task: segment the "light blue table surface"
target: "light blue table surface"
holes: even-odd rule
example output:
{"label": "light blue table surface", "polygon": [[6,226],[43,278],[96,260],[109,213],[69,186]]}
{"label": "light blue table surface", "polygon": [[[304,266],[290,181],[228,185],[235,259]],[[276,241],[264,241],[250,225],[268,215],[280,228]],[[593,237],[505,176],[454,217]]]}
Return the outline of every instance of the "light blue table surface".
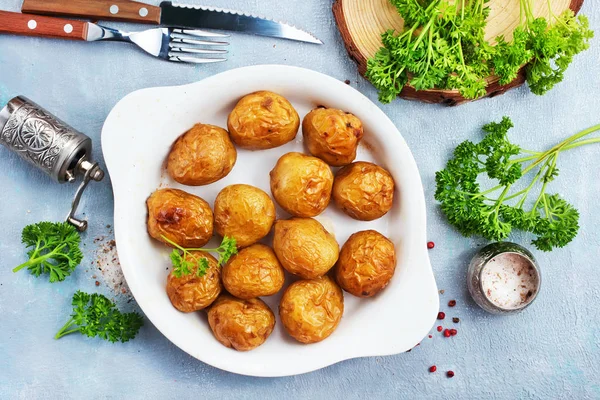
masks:
{"label": "light blue table surface", "polygon": [[[397,126],[414,153],[426,191],[429,238],[437,244],[430,254],[438,286],[445,291],[440,302],[448,317],[459,316],[458,335],[448,340],[435,331],[411,352],[394,356],[348,360],[310,374],[277,379],[261,379],[230,374],[199,362],[174,346],[147,321],[138,338],[126,344],[114,344],[73,335],[56,342],[52,337],[71,312],[70,300],[74,290],[98,291],[117,299],[120,306],[132,308],[136,302],[127,303],[127,296],[115,296],[112,287],[91,263],[103,255],[99,237],[110,239],[113,214],[112,194],[109,179],[91,185],[81,205],[91,222],[84,239],[86,259],[77,272],[63,283],[50,284],[23,271],[15,275],[10,270],[26,258],[19,238],[22,227],[31,222],[63,219],[76,187],[56,184],[0,147],[0,199],[2,227],[0,231],[0,399],[63,398],[229,398],[271,399],[426,398],[449,399],[467,398],[600,399],[600,214],[597,207],[600,196],[600,144],[564,154],[560,162],[561,175],[551,189],[564,195],[581,211],[581,231],[570,246],[550,253],[534,252],[543,268],[544,280],[540,297],[525,313],[507,317],[492,316],[479,309],[468,295],[465,278],[467,262],[484,240],[463,238],[445,222],[433,199],[434,172],[442,168],[455,145],[466,139],[479,139],[481,125],[508,114],[516,124],[510,138],[528,148],[541,150],[582,129],[600,123],[600,36],[588,51],[576,58],[563,83],[543,97],[533,96],[525,86],[495,98],[451,108],[399,100],[381,107]],[[312,0],[276,3],[256,0],[211,0],[211,4],[274,16],[307,29],[326,42],[323,47],[235,34],[231,38],[230,61],[218,65],[192,66],[165,63],[119,43],[79,43],[10,36],[0,36],[0,103],[23,93],[94,139],[94,156],[103,165],[99,134],[104,120],[117,101],[130,92],[145,87],[186,84],[228,69],[254,64],[275,63],[307,67],[346,81],[376,102],[376,91],[357,73],[355,64],[348,59],[331,12],[331,0]],[[582,11],[590,17],[592,27],[600,31],[600,9],[595,0],[587,0]],[[1,9],[18,11],[21,0],[1,0]],[[510,239],[527,246],[530,238],[516,234]],[[446,306],[449,299],[457,299],[457,306],[449,312]],[[444,371],[451,369],[457,373],[453,379],[445,378]],[[439,367],[436,375],[426,372],[433,363]]]}

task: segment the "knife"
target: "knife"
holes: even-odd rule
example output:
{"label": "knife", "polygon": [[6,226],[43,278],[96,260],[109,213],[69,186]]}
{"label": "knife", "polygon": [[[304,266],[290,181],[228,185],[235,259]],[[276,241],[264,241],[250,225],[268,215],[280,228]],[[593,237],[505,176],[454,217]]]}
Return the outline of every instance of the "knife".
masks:
{"label": "knife", "polygon": [[320,40],[308,33],[293,26],[259,16],[243,13],[238,11],[206,6],[175,4],[170,1],[164,1],[158,6],[127,0],[24,0],[21,12],[28,13],[89,18],[155,24],[172,27],[223,30],[244,32],[264,36],[281,38],[317,44],[323,44]]}

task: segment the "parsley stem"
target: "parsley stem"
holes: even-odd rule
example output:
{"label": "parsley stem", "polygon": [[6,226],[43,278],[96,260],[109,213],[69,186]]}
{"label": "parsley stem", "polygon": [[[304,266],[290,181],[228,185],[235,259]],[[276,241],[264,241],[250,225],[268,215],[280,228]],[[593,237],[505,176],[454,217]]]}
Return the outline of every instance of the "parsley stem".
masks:
{"label": "parsley stem", "polygon": [[[523,174],[527,173],[536,166],[542,162],[549,156],[555,153],[565,150],[565,147],[570,145],[574,142],[581,138],[599,130],[600,130],[600,124],[584,130],[566,139],[540,155],[535,161],[523,170]],[[526,159],[522,158],[520,162]]]}
{"label": "parsley stem", "polygon": [[600,143],[600,137],[596,138],[594,138],[582,140],[569,144],[562,148],[562,151],[568,150],[579,147],[585,145],[595,143]]}
{"label": "parsley stem", "polygon": [[480,197],[498,190],[505,186],[501,185],[497,185],[499,186],[496,186],[483,192],[473,195],[474,198]]}
{"label": "parsley stem", "polygon": [[512,185],[513,184],[509,184],[507,185],[506,185],[503,191],[497,201],[497,203],[495,209],[495,214],[498,215],[499,210],[503,202],[505,197]]}
{"label": "parsley stem", "polygon": [[427,32],[433,23],[437,16],[435,15],[434,15],[425,26],[419,35],[413,46],[413,51],[415,51],[420,43],[421,43]]}
{"label": "parsley stem", "polygon": [[[527,194],[539,179],[541,177],[543,169],[540,169],[531,182],[528,187],[512,195],[505,198],[506,201],[510,200],[523,194]],[[526,195],[519,201],[520,202],[516,205],[520,207],[525,200],[527,196]]]}
{"label": "parsley stem", "polygon": [[[531,211],[532,216],[537,212],[537,208],[541,200],[546,200],[544,195],[546,190],[547,185],[550,181],[548,179],[544,179],[544,181],[538,197]],[[545,170],[547,172],[555,168],[556,164],[557,156],[559,155],[555,154],[549,158],[544,165],[539,171]],[[548,212],[546,207],[546,213]]]}
{"label": "parsley stem", "polygon": [[52,251],[43,255],[33,258],[32,258],[26,262],[14,268],[13,271],[15,273],[26,267],[39,264],[52,257],[57,253],[59,253],[65,246],[66,248],[66,244],[61,244]]}
{"label": "parsley stem", "polygon": [[176,243],[172,241],[165,236],[163,235],[162,237],[164,240],[178,249],[184,252],[196,251],[209,252],[217,252],[221,249],[219,248],[215,248],[211,249],[207,248],[184,248]]}
{"label": "parsley stem", "polygon": [[79,328],[72,329],[68,331],[66,330],[73,326],[75,318],[73,316],[56,334],[54,337],[55,339],[59,339],[64,336],[71,333],[78,331],[79,331]]}

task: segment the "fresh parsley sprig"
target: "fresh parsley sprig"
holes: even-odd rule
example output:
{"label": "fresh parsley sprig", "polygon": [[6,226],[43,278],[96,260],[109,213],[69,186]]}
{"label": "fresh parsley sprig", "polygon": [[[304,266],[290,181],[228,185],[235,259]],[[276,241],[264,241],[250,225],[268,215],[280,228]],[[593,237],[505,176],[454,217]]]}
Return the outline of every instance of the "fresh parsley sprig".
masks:
{"label": "fresh parsley sprig", "polygon": [[174,247],[173,251],[171,252],[170,257],[172,263],[174,276],[178,278],[184,276],[189,275],[195,272],[198,277],[204,276],[209,268],[209,263],[207,258],[203,257],[199,257],[190,252],[196,251],[207,252],[214,252],[219,255],[218,264],[222,266],[235,254],[237,254],[237,247],[235,239],[227,236],[224,237],[220,246],[212,249],[206,248],[184,248],[163,235],[161,238]]}
{"label": "fresh parsley sprig", "polygon": [[508,43],[501,37],[497,39],[498,43],[493,60],[494,70],[496,74],[500,76],[500,83],[507,84],[513,80],[523,65],[528,64],[526,71],[527,81],[531,91],[536,94],[542,95],[563,80],[565,72],[572,61],[574,56],[589,48],[589,41],[595,34],[590,30],[588,18],[584,15],[576,16],[572,10],[568,9],[558,16],[554,14],[548,1],[549,18],[534,18],[532,0],[521,0],[521,24],[514,30],[512,42]]}
{"label": "fresh parsley sprig", "polygon": [[143,325],[143,320],[142,316],[135,312],[127,313],[123,313],[118,310],[113,302],[101,294],[88,294],[78,290],[74,295],[72,300],[73,312],[70,320],[55,334],[55,339],[59,339],[67,335],[78,332],[89,337],[99,337],[114,343],[119,341],[124,343],[135,337]]}
{"label": "fresh parsley sprig", "polygon": [[50,282],[55,282],[62,281],[73,272],[83,259],[83,255],[79,247],[80,243],[80,234],[73,226],[65,222],[61,223],[43,222],[25,226],[22,232],[22,242],[26,247],[31,249],[26,253],[29,257],[28,261],[14,268],[12,272],[17,272],[26,267],[35,277],[48,273]]}
{"label": "fresh parsley sprig", "polygon": [[416,90],[441,89],[457,89],[466,98],[475,98],[485,95],[486,79],[491,72],[487,62],[491,57],[493,48],[484,40],[484,29],[489,11],[485,0],[459,0],[460,7],[447,0],[391,0],[405,22],[405,29],[399,35],[392,31],[385,32],[382,36],[383,47],[368,61],[366,76],[379,91],[379,100],[385,103],[391,102],[409,82]]}
{"label": "fresh parsley sprig", "polygon": [[502,85],[514,80],[523,66],[527,65],[527,80],[532,91],[537,94],[543,94],[563,79],[564,73],[575,55],[587,49],[593,33],[585,16],[575,16],[571,10],[567,10],[559,16],[554,15],[548,1],[548,18],[535,18],[533,14],[533,0],[519,0],[521,11],[521,22],[514,32],[512,40],[508,41],[503,36],[496,38],[496,45],[492,46],[485,38],[485,28],[489,10],[486,0],[390,0],[404,20],[404,29],[400,32],[388,31],[382,34],[383,47],[368,61],[366,76],[378,90],[380,102],[390,103],[408,83],[417,90],[440,89],[458,90],[462,96],[468,99],[474,99],[486,95],[487,78],[494,74],[498,76]]}
{"label": "fresh parsley sprig", "polygon": [[[556,194],[547,194],[547,185],[558,175],[557,160],[561,152],[594,143],[600,143],[600,137],[585,138],[591,134],[600,130],[599,124],[570,137],[544,152],[527,151],[508,141],[507,134],[513,124],[507,116],[499,123],[491,123],[482,127],[486,135],[482,141],[476,144],[469,141],[462,142],[454,151],[454,156],[447,164],[445,169],[436,173],[437,186],[435,196],[448,220],[465,236],[479,235],[491,240],[504,240],[514,228],[533,233],[537,237],[531,242],[540,250],[549,251],[557,247],[563,247],[573,240],[579,230],[579,213],[574,207]],[[478,178],[487,176],[489,180],[499,182],[496,186],[486,190],[481,189]],[[519,181],[530,173],[534,174],[529,183],[520,190],[514,188]],[[536,193],[534,200],[527,202],[529,196]]]}

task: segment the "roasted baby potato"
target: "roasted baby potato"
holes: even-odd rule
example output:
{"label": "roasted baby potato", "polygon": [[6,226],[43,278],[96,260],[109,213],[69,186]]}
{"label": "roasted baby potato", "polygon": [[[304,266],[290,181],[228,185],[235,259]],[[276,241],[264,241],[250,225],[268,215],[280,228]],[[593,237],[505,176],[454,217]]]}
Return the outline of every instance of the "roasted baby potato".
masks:
{"label": "roasted baby potato", "polygon": [[196,186],[209,184],[218,181],[230,173],[237,159],[237,153],[227,131],[219,127],[205,124],[197,124],[176,140],[172,147],[167,160],[167,171],[174,180],[182,184]]}
{"label": "roasted baby potato", "polygon": [[205,308],[212,304],[222,291],[222,287],[220,278],[221,274],[220,268],[216,259],[208,253],[198,251],[196,252],[189,252],[186,256],[186,261],[193,261],[196,266],[199,258],[204,258],[208,259],[209,267],[204,275],[199,277],[194,269],[191,274],[177,277],[174,274],[172,270],[168,276],[166,289],[169,298],[174,307],[183,312],[191,312],[200,310]]}
{"label": "roasted baby potato", "polygon": [[243,299],[249,299],[261,296],[269,296],[275,294],[282,288],[285,279],[284,274],[284,270],[272,249],[266,245],[260,244],[254,244],[249,247],[242,249],[237,255],[233,256],[223,268],[222,273],[222,279],[224,286],[228,292],[237,297]]}
{"label": "roasted baby potato", "polygon": [[311,218],[292,218],[287,220],[279,220],[275,222],[273,244],[273,248],[280,262],[287,271],[304,279],[310,279],[320,277],[329,271],[338,259],[339,251],[339,246],[335,238],[317,221]]}
{"label": "roasted baby potato", "polygon": [[203,246],[211,239],[213,232],[213,214],[208,203],[199,197],[177,189],[158,189],[147,200],[148,215],[147,228],[149,235],[155,239],[166,243],[164,236],[179,245],[186,248],[198,248]]}
{"label": "roasted baby potato", "polygon": [[338,283],[344,290],[358,297],[372,297],[386,287],[394,274],[396,266],[396,256],[393,243],[379,232],[372,230],[367,230],[352,234],[342,247],[339,258],[335,267],[335,276]]}
{"label": "roasted baby potato", "polygon": [[333,198],[337,206],[344,212],[351,217],[358,220],[369,221],[379,218],[386,214],[392,207],[394,192],[394,180],[388,171],[372,163],[366,162],[355,162],[340,169],[336,175],[333,188]]}
{"label": "roasted baby potato", "polygon": [[315,279],[296,281],[287,288],[280,301],[279,312],[282,323],[290,336],[302,343],[315,343],[323,340],[330,336],[337,327],[342,317],[344,306],[343,292],[333,280],[327,276]]}
{"label": "roasted baby potato", "polygon": [[363,129],[362,122],[352,114],[336,109],[324,108],[322,107],[314,109],[305,116],[302,123],[303,137],[310,153],[314,156],[320,158],[332,166],[344,166],[354,161],[358,145],[363,136]]}
{"label": "roasted baby potato", "polygon": [[223,293],[214,303],[208,311],[208,321],[215,337],[220,343],[229,348],[233,348],[239,351],[249,351],[263,344],[272,332],[275,324],[275,318],[274,314],[268,306],[261,300],[257,298],[246,300],[239,299]]}
{"label": "roasted baby potato", "polygon": [[214,224],[216,232],[222,236],[227,236],[235,238],[238,247],[245,247],[257,242],[269,233],[275,220],[275,207],[270,197],[260,189],[246,184],[234,184],[226,187],[217,195],[214,206]]}
{"label": "roasted baby potato", "polygon": [[236,105],[228,117],[228,129],[235,144],[243,148],[256,150],[261,149],[268,149],[280,146],[294,139],[298,131],[300,122],[299,115],[288,100],[278,94],[267,91],[259,91],[244,96]]}
{"label": "roasted baby potato", "polygon": [[333,174],[327,164],[320,159],[295,152],[290,152],[280,157],[270,175],[270,181],[271,191],[277,203],[287,212],[297,217],[314,217],[324,211],[330,201],[333,183]]}

